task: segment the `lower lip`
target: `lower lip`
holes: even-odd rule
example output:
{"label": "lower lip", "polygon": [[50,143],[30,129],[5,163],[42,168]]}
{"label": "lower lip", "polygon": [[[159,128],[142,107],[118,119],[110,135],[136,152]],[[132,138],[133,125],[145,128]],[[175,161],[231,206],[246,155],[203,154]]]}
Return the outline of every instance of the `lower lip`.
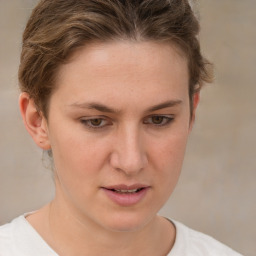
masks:
{"label": "lower lip", "polygon": [[132,206],[137,204],[145,197],[147,192],[148,192],[149,188],[144,188],[138,192],[134,193],[119,193],[103,188],[103,189],[106,194],[112,201],[121,206]]}

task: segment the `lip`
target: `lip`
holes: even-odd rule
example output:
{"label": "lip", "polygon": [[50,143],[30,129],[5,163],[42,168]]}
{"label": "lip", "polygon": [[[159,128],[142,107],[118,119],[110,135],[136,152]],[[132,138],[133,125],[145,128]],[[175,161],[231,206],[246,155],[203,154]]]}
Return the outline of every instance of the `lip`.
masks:
{"label": "lip", "polygon": [[146,188],[150,186],[143,184],[141,184],[137,183],[139,184],[135,184],[129,185],[123,184],[108,186],[102,188],[104,188],[110,190],[131,190],[135,189]]}
{"label": "lip", "polygon": [[[111,201],[120,206],[128,207],[129,206],[133,206],[141,202],[148,192],[150,188],[150,186],[142,184],[136,184],[130,185],[121,184],[117,185],[109,186],[105,187],[101,187],[101,188],[105,194]],[[133,190],[137,189],[140,191],[133,193],[130,192],[126,193],[119,193],[114,190]]]}

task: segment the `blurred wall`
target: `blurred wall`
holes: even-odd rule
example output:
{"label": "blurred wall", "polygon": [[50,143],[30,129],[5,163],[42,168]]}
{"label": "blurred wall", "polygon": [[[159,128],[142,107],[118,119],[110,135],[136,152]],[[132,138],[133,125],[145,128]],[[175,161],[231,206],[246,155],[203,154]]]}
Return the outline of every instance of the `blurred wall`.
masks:
{"label": "blurred wall", "polygon": [[[256,71],[256,0],[200,0],[198,6],[202,26],[201,39],[203,52],[215,65],[216,78],[214,84],[206,86],[201,93],[201,100],[194,129],[189,144],[182,174],[178,185],[167,205],[160,212],[166,216],[181,221],[193,228],[209,234],[244,254],[250,256],[254,256],[256,252],[256,206],[255,202],[256,190],[255,182],[256,178]],[[0,35],[1,39],[0,50],[0,225],[20,214],[36,209],[44,204],[53,197],[54,189],[50,170],[43,167],[42,153],[34,144],[23,126],[18,107],[18,93],[17,70],[18,66],[22,31],[33,6],[38,1],[26,0],[0,0]]]}

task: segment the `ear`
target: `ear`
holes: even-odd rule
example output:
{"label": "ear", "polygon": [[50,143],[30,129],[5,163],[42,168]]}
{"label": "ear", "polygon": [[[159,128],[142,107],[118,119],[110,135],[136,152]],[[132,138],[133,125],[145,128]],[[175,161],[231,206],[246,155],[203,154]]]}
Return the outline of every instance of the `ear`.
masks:
{"label": "ear", "polygon": [[48,150],[51,148],[48,133],[47,121],[46,120],[42,113],[38,111],[34,102],[34,100],[26,93],[24,92],[20,94],[19,101],[19,105],[24,124],[27,130],[37,145],[44,150]]}
{"label": "ear", "polygon": [[192,114],[190,122],[190,131],[192,130],[195,120],[195,118],[196,110],[200,100],[200,92],[196,92],[193,96],[193,105]]}

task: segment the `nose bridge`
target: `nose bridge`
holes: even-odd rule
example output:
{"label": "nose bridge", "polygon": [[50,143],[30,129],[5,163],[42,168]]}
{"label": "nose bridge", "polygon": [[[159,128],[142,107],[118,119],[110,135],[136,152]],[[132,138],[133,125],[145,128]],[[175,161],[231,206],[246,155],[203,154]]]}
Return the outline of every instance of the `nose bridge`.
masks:
{"label": "nose bridge", "polygon": [[147,162],[147,158],[146,153],[144,149],[142,132],[140,128],[133,124],[129,124],[120,129],[116,138],[116,142],[114,148],[114,152],[116,159],[115,163],[115,167],[125,172],[125,173],[130,174],[138,172],[146,166]]}

